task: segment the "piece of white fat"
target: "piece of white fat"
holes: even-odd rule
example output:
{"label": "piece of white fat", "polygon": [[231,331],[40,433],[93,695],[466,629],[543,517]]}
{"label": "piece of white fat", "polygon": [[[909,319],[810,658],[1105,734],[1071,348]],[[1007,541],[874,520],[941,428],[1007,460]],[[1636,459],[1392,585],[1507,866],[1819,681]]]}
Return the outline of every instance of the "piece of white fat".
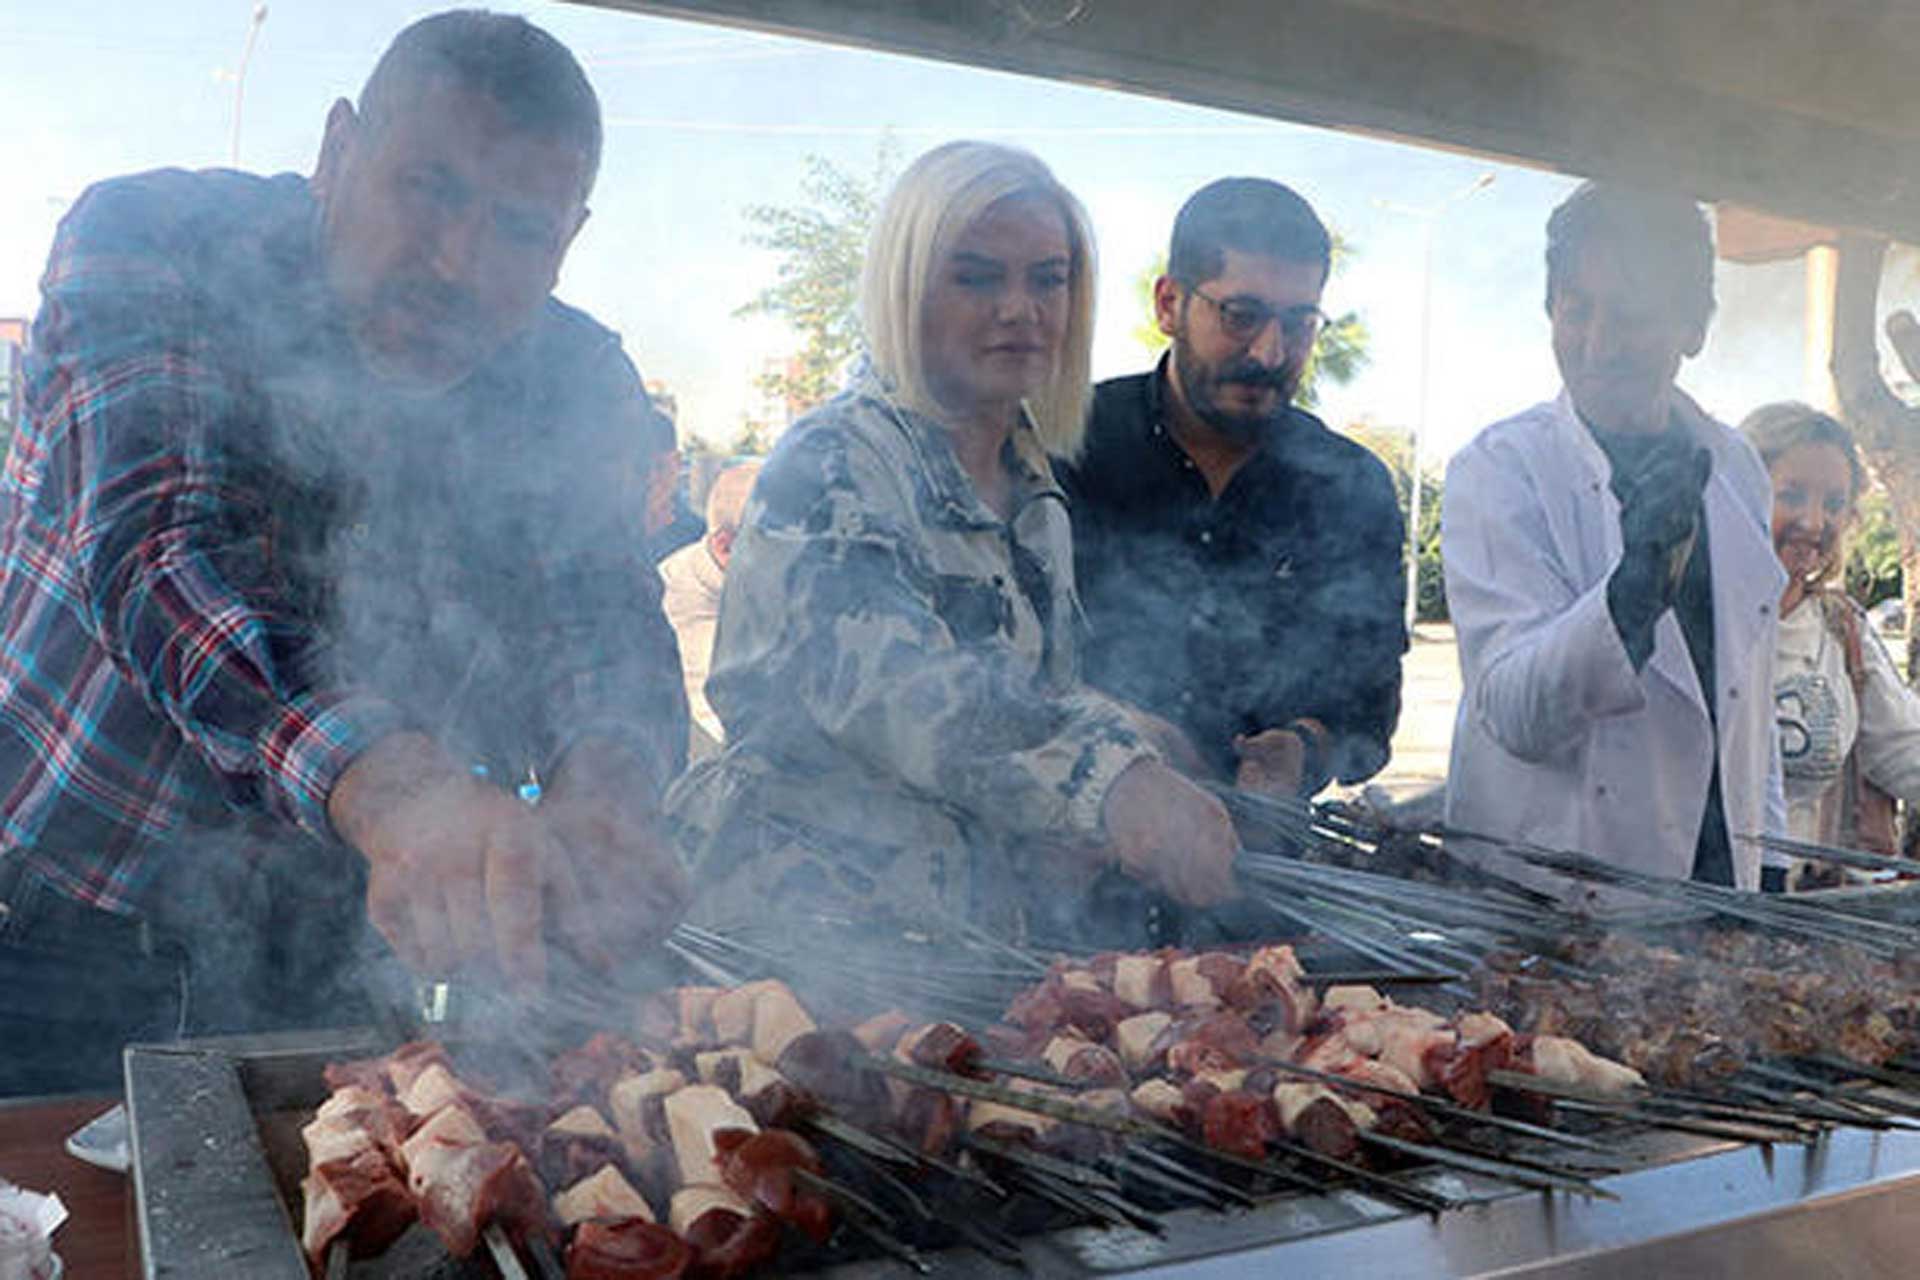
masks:
{"label": "piece of white fat", "polygon": [[674,1193],[669,1204],[669,1227],[684,1237],[691,1227],[708,1212],[718,1209],[749,1217],[753,1211],[747,1201],[727,1187],[716,1184],[685,1185]]}
{"label": "piece of white fat", "polygon": [[782,983],[774,982],[755,1001],[751,1047],[754,1055],[767,1065],[776,1064],[784,1051],[793,1040],[817,1029],[817,1025],[791,990]]}
{"label": "piece of white fat", "polygon": [[300,1131],[309,1154],[309,1166],[315,1166],[351,1158],[364,1150],[377,1149],[377,1143],[369,1130],[364,1125],[349,1117],[315,1118]]}
{"label": "piece of white fat", "polygon": [[1135,1008],[1150,1009],[1156,1004],[1155,989],[1165,965],[1165,961],[1156,956],[1130,954],[1119,957],[1114,964],[1113,991],[1116,996]]}
{"label": "piece of white fat", "polygon": [[1286,944],[1276,944],[1258,948],[1248,960],[1248,971],[1268,971],[1288,986],[1297,985],[1306,975],[1292,947]]}
{"label": "piece of white fat", "polygon": [[1065,1074],[1074,1057],[1083,1050],[1094,1047],[1093,1042],[1079,1035],[1057,1035],[1049,1041],[1042,1056],[1047,1067],[1057,1074]]}
{"label": "piece of white fat", "polygon": [[1511,1027],[1501,1019],[1491,1013],[1476,1011],[1460,1015],[1456,1021],[1462,1045],[1475,1046],[1490,1043],[1504,1037],[1510,1038],[1513,1034]]}
{"label": "piece of white fat", "polygon": [[[1045,1135],[1060,1123],[1052,1117],[1020,1109],[1007,1104],[976,1098],[969,1103],[965,1125],[969,1133],[977,1132],[988,1125],[998,1123],[1025,1129],[1036,1136]],[[1008,1087],[1014,1092],[1046,1096],[1049,1091],[1039,1085],[1017,1080]]]}
{"label": "piece of white fat", "polygon": [[1322,1100],[1330,1102],[1345,1112],[1358,1130],[1370,1130],[1376,1122],[1376,1112],[1366,1104],[1314,1082],[1283,1082],[1275,1086],[1271,1095],[1284,1130],[1294,1134],[1299,1117],[1313,1104]]}
{"label": "piece of white fat", "polygon": [[385,1105],[385,1098],[361,1086],[347,1085],[333,1092],[315,1111],[315,1120],[329,1120],[341,1116],[382,1109]]}
{"label": "piece of white fat", "polygon": [[418,1156],[436,1144],[463,1146],[484,1143],[487,1137],[478,1121],[460,1104],[450,1104],[434,1114],[401,1145],[400,1152],[403,1162],[410,1171],[416,1164]]}
{"label": "piece of white fat", "polygon": [[1162,1011],[1154,1011],[1139,1014],[1121,1021],[1115,1026],[1114,1041],[1124,1064],[1130,1071],[1139,1071],[1150,1065],[1156,1056],[1154,1046],[1161,1034],[1173,1022],[1172,1015]]}
{"label": "piece of white fat", "polygon": [[758,1127],[751,1115],[722,1089],[709,1085],[689,1085],[667,1096],[664,1103],[667,1123],[682,1186],[721,1183],[714,1134],[721,1129],[736,1128],[758,1133]]}
{"label": "piece of white fat", "polygon": [[618,1080],[609,1088],[608,1101],[614,1123],[623,1137],[633,1140],[645,1139],[645,1110],[648,1099],[674,1092],[688,1084],[685,1076],[677,1069],[657,1068],[643,1073],[631,1073]]}
{"label": "piece of white fat", "polygon": [[553,1196],[552,1203],[554,1214],[564,1226],[570,1227],[591,1219],[639,1219],[652,1223],[657,1219],[645,1199],[622,1175],[615,1165],[608,1163],[596,1172]]}
{"label": "piece of white fat", "polygon": [[1190,956],[1172,962],[1167,966],[1173,1004],[1182,1007],[1213,1007],[1222,1003],[1211,980],[1202,974],[1198,968],[1200,957]]}
{"label": "piece of white fat", "polygon": [[596,1108],[586,1103],[568,1110],[549,1124],[548,1133],[563,1137],[597,1137],[612,1138],[617,1136],[613,1128]]}
{"label": "piece of white fat", "polygon": [[1321,1000],[1322,1009],[1329,1012],[1340,1011],[1371,1013],[1386,1009],[1390,1003],[1375,987],[1353,984],[1328,986]]}
{"label": "piece of white fat", "polygon": [[1144,1082],[1134,1088],[1129,1097],[1133,1106],[1142,1113],[1168,1123],[1175,1122],[1176,1112],[1183,1100],[1183,1092],[1179,1087],[1162,1078],[1156,1078]]}
{"label": "piece of white fat", "polygon": [[435,1063],[420,1073],[401,1097],[402,1105],[415,1116],[428,1116],[460,1098],[465,1091],[460,1083],[444,1065]]}
{"label": "piece of white fat", "polygon": [[1570,1038],[1551,1036],[1536,1036],[1532,1041],[1531,1055],[1535,1073],[1545,1079],[1580,1087],[1608,1096],[1624,1095],[1645,1087],[1646,1081],[1640,1072],[1626,1065],[1593,1053],[1583,1044]]}
{"label": "piece of white fat", "polygon": [[747,983],[727,990],[715,998],[710,1009],[710,1015],[716,1038],[724,1044],[746,1046],[751,1040],[757,1001],[766,990],[783,985],[776,980],[766,979]]}
{"label": "piece of white fat", "polygon": [[1242,1068],[1199,1072],[1194,1078],[1211,1085],[1222,1092],[1232,1092],[1241,1089],[1247,1078],[1249,1070]]}

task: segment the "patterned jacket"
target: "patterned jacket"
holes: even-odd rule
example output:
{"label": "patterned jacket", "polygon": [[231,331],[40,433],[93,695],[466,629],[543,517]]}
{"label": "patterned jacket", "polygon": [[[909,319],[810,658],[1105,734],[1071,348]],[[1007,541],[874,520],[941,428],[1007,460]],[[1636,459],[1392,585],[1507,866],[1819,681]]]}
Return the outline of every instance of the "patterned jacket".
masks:
{"label": "patterned jacket", "polygon": [[727,750],[684,776],[667,802],[699,887],[693,916],[720,925],[777,912],[891,909],[916,919],[933,909],[1012,930],[1038,894],[1100,838],[1104,794],[1122,770],[1150,753],[1118,705],[1077,683],[1071,537],[1065,504],[1030,425],[1015,431],[1004,456],[1014,477],[1012,518],[1004,521],[980,501],[939,424],[895,406],[870,376],[792,428],[760,475],[729,565],[708,693],[727,730]]}

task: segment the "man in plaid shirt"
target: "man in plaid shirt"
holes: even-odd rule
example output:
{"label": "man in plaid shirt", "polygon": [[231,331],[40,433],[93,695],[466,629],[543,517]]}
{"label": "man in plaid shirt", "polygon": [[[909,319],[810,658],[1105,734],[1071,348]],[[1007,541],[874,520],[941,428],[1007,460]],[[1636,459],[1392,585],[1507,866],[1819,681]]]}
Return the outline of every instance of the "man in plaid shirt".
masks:
{"label": "man in plaid shirt", "polygon": [[[464,11],[422,20],[397,37],[355,104],[334,104],[313,179],[164,171],[103,183],[84,195],[60,227],[27,357],[28,411],[0,478],[0,1041],[37,1049],[0,1055],[0,1092],[111,1079],[121,1041],[158,1032],[240,1029],[345,1015],[359,922],[369,920],[417,974],[543,979],[551,944],[598,968],[671,924],[685,895],[682,872],[654,825],[655,798],[682,765],[687,728],[676,653],[620,477],[652,410],[616,336],[549,296],[564,255],[583,221],[601,144],[597,99],[569,52],[521,18]],[[507,789],[533,779],[544,792],[537,808]]]}

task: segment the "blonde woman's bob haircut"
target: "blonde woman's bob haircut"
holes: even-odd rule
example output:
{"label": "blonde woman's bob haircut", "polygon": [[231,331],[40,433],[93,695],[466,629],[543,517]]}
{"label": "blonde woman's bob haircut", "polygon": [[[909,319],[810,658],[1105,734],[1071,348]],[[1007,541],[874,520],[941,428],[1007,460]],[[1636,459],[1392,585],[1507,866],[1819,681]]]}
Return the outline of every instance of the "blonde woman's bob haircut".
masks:
{"label": "blonde woman's bob haircut", "polygon": [[1037,157],[1019,148],[962,140],[923,153],[900,177],[882,205],[871,237],[860,284],[860,305],[868,358],[905,406],[938,418],[942,409],[928,387],[923,346],[925,301],[932,283],[958,237],[995,203],[1012,197],[1039,195],[1062,213],[1070,248],[1069,309],[1061,353],[1049,384],[1026,404],[1047,452],[1070,459],[1079,454],[1088,409],[1095,284],[1095,253],[1090,223],[1081,204]]}

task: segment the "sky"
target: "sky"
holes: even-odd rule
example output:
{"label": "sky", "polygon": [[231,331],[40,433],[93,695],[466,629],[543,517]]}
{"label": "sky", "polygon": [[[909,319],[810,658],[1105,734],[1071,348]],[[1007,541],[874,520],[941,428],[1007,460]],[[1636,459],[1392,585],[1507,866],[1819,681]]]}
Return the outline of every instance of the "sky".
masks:
{"label": "sky", "polygon": [[[580,56],[602,99],[608,138],[591,220],[573,247],[556,292],[620,332],[645,377],[664,381],[678,397],[681,428],[723,445],[762,404],[753,377],[795,344],[777,322],[734,314],[774,277],[775,258],[746,244],[750,205],[798,203],[809,154],[866,174],[888,138],[905,158],[951,138],[983,138],[1025,146],[1042,156],[1093,215],[1101,261],[1095,376],[1133,373],[1151,359],[1130,335],[1144,318],[1133,280],[1163,250],[1174,213],[1194,188],[1229,173],[1271,176],[1299,189],[1356,251],[1327,289],[1329,312],[1359,311],[1372,333],[1372,363],[1351,385],[1325,391],[1320,411],[1336,427],[1362,418],[1401,429],[1421,424],[1423,456],[1434,465],[1484,426],[1557,391],[1543,307],[1545,218],[1578,179],[1468,156],[1099,89],[562,3],[496,3],[542,24]],[[44,256],[63,208],[92,181],[152,167],[233,165],[252,172],[310,171],[329,103],[354,94],[387,42],[406,23],[439,7],[392,0],[271,0],[248,63],[237,121],[236,85],[254,0],[0,0],[0,316],[33,314]],[[1791,263],[1720,269],[1720,313],[1707,348],[1681,379],[1712,413],[1732,422],[1767,400],[1802,396],[1802,271]],[[1422,316],[1429,229],[1432,233],[1430,323]],[[1422,393],[1423,332],[1430,340],[1426,395]]]}

